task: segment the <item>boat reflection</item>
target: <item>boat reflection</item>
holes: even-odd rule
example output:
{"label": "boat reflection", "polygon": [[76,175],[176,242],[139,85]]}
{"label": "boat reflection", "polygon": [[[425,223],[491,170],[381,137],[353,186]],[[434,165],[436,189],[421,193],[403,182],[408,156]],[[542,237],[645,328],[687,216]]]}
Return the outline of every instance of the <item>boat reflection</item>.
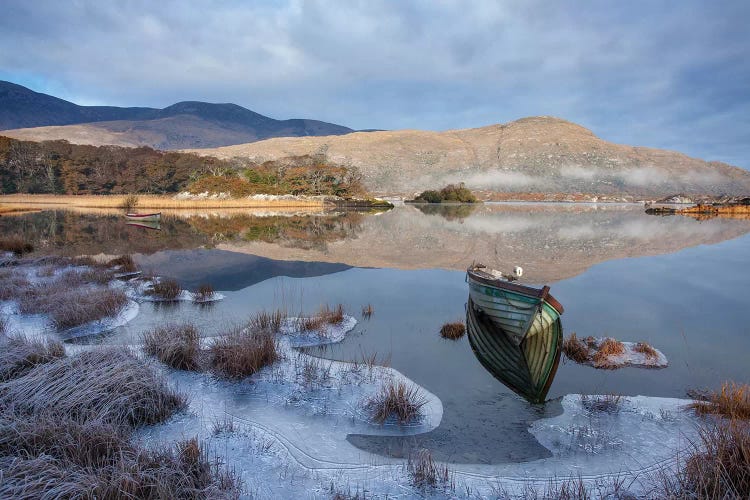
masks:
{"label": "boat reflection", "polygon": [[469,341],[475,355],[484,368],[506,386],[532,403],[544,402],[558,367],[562,343],[562,326],[560,318],[564,308],[548,293],[549,287],[539,289],[511,283],[475,268],[470,268],[467,274],[470,287],[466,321]]}
{"label": "boat reflection", "polygon": [[161,231],[161,225],[159,221],[132,221],[126,222],[127,226],[142,228],[150,230],[156,230]]}

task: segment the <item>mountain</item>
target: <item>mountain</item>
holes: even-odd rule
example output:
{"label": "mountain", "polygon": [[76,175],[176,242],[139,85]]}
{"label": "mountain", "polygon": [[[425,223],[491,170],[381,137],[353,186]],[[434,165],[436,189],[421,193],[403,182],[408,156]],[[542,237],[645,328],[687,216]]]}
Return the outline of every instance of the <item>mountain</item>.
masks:
{"label": "mountain", "polygon": [[110,144],[125,146],[149,146],[161,149],[171,149],[213,147],[243,143],[275,137],[317,135],[337,135],[352,132],[349,128],[321,121],[301,119],[276,120],[251,111],[235,104],[216,104],[193,101],[180,102],[162,109],[150,108],[126,108],[103,106],[82,106],[8,82],[0,81],[0,130],[3,135],[26,140],[45,140],[64,139],[74,143],[99,145]]}
{"label": "mountain", "polygon": [[592,131],[563,119],[542,116],[526,118],[508,123],[479,128],[438,132],[410,130],[373,132],[324,137],[277,138],[251,143],[218,148],[193,150],[199,154],[227,158],[242,156],[258,162],[296,155],[325,154],[329,162],[357,168],[362,174],[365,187],[377,195],[413,196],[418,191],[438,188],[450,183],[463,182],[485,199],[517,198],[519,193],[530,194],[529,199],[549,199],[550,195],[563,193],[574,199],[582,193],[581,199],[624,199],[661,197],[678,193],[708,195],[730,194],[737,195],[750,193],[750,171],[718,162],[708,162],[671,151],[614,144],[598,138]]}

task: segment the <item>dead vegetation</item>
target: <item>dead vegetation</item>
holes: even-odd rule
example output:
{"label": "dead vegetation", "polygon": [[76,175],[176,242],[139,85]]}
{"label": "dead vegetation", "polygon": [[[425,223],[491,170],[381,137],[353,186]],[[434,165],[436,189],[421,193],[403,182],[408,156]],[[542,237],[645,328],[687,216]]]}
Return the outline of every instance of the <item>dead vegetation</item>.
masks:
{"label": "dead vegetation", "polygon": [[626,351],[623,343],[612,338],[606,338],[600,345],[593,357],[593,363],[595,368],[604,369],[613,369],[618,368],[620,366],[611,362],[611,357],[617,356],[622,354]]}
{"label": "dead vegetation", "polygon": [[277,341],[273,335],[263,331],[258,331],[251,328],[245,328],[237,327],[226,333],[215,338],[209,348],[210,362],[211,367],[221,376],[234,379],[246,377],[252,375],[264,367],[270,365],[278,359],[279,355]]}
{"label": "dead vegetation", "polygon": [[364,306],[362,306],[361,313],[363,319],[369,320],[372,316],[374,313],[374,308],[372,304],[368,304]]}
{"label": "dead vegetation", "polygon": [[623,403],[628,399],[620,395],[615,394],[593,395],[589,395],[581,394],[580,399],[581,403],[584,408],[591,412],[617,413],[621,410]]}
{"label": "dead vegetation", "polygon": [[[46,340],[30,340],[22,336],[0,337],[0,348],[3,352],[0,356],[0,383],[20,377],[36,366],[54,361],[65,356],[64,347],[59,342]],[[0,326],[5,319],[0,317]],[[3,333],[1,328],[0,333]]]}
{"label": "dead vegetation", "polygon": [[163,363],[173,368],[184,370],[198,370],[200,362],[200,334],[193,324],[169,324],[144,332],[142,336],[145,353],[154,356]]}
{"label": "dead vegetation", "polygon": [[721,390],[714,392],[705,394],[706,401],[697,401],[689,405],[693,409],[700,415],[718,415],[732,419],[742,419],[746,420],[750,419],[750,386],[746,384],[738,384],[731,382],[727,382],[722,385]]}
{"label": "dead vegetation", "polygon": [[326,304],[320,307],[319,311],[314,316],[302,319],[302,329],[309,332],[316,331],[322,331],[326,325],[333,325],[340,324],[344,318],[344,309],[342,303],[332,308]]}
{"label": "dead vegetation", "polygon": [[0,251],[11,252],[17,256],[20,256],[27,253],[33,252],[34,248],[33,244],[19,236],[6,236],[0,238]]}
{"label": "dead vegetation", "polygon": [[114,267],[119,269],[120,271],[128,273],[137,272],[137,266],[134,261],[131,255],[122,255],[107,262],[107,267]]}
{"label": "dead vegetation", "polygon": [[645,358],[653,360],[658,359],[659,356],[657,351],[652,346],[645,342],[638,342],[633,349],[636,352],[644,354]]}
{"label": "dead vegetation", "polygon": [[281,310],[269,311],[262,310],[253,314],[248,321],[247,327],[254,331],[274,334],[278,332],[287,316],[285,312]]}
{"label": "dead vegetation", "polygon": [[213,299],[215,295],[215,291],[212,285],[206,283],[199,285],[199,286],[194,294],[195,300],[200,302],[204,301],[208,301]]}
{"label": "dead vegetation", "polygon": [[465,326],[463,322],[450,322],[446,323],[441,327],[440,332],[441,337],[452,340],[457,340],[461,338],[465,335],[466,330]]}
{"label": "dead vegetation", "polygon": [[586,363],[589,359],[589,348],[587,343],[577,338],[576,333],[572,333],[571,336],[564,340],[562,347],[563,353],[570,359],[578,363]]}
{"label": "dead vegetation", "polygon": [[410,423],[418,419],[421,415],[422,407],[427,403],[427,399],[418,387],[401,382],[390,380],[383,385],[377,393],[365,402],[365,408],[370,412],[372,420],[377,423],[382,424],[391,419],[395,420],[402,425]]}
{"label": "dead vegetation", "polygon": [[407,464],[407,469],[412,485],[423,489],[429,487],[434,488],[440,486],[447,489],[454,490],[455,488],[451,473],[447,465],[438,463],[434,461],[429,450],[423,449],[414,454],[409,456]]}
{"label": "dead vegetation", "polygon": [[182,291],[182,287],[176,280],[169,278],[163,278],[153,283],[151,290],[148,293],[156,298],[167,301],[171,301],[176,300]]}
{"label": "dead vegetation", "polygon": [[[35,366],[0,384],[0,492],[1,498],[181,498],[238,497],[241,485],[235,476],[208,460],[206,452],[195,438],[155,450],[148,450],[129,440],[133,427],[162,422],[184,406],[184,398],[172,390],[158,374],[124,348],[88,352],[69,358],[58,358]],[[4,350],[0,352],[0,364],[7,365],[17,358]],[[26,341],[26,351],[34,350],[34,344]]]}

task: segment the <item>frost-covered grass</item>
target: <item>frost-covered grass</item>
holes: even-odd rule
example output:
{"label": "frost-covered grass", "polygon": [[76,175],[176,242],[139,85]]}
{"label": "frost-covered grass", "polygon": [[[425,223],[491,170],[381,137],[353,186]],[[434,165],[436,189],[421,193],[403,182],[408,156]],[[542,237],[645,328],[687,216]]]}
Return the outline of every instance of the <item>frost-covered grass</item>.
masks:
{"label": "frost-covered grass", "polygon": [[199,302],[204,302],[209,301],[214,298],[215,292],[213,286],[207,283],[205,283],[200,285],[194,293],[195,300]]}
{"label": "frost-covered grass", "polygon": [[182,287],[175,279],[165,278],[154,282],[152,288],[148,293],[159,299],[169,301],[176,300],[182,291]]}
{"label": "frost-covered grass", "polygon": [[722,385],[720,390],[709,393],[705,395],[706,401],[696,401],[689,406],[702,415],[712,414],[730,418],[743,419],[750,419],[750,385],[746,384],[739,384],[731,382],[727,382]]}
{"label": "frost-covered grass", "polygon": [[418,386],[409,384],[399,381],[390,380],[383,384],[379,391],[364,403],[374,421],[381,424],[391,419],[397,420],[399,424],[406,424],[420,418],[422,407],[428,403]]}
{"label": "frost-covered grass", "polygon": [[147,331],[142,334],[144,350],[147,354],[154,356],[163,363],[173,368],[187,370],[195,370],[199,368],[200,354],[200,334],[195,326],[188,323],[182,324],[167,324]]}
{"label": "frost-covered grass", "polygon": [[[39,340],[30,340],[20,336],[4,337],[0,335],[0,383],[20,377],[36,366],[54,361],[65,356],[64,346],[56,341],[43,339]],[[0,318],[1,323],[4,318]]]}
{"label": "frost-covered grass", "polygon": [[452,340],[455,340],[459,339],[465,335],[466,330],[465,326],[463,322],[450,322],[446,323],[441,327],[440,332],[441,337]]}
{"label": "frost-covered grass", "polygon": [[447,490],[455,490],[455,484],[452,480],[452,475],[447,465],[434,461],[429,450],[423,449],[414,454],[409,456],[407,464],[407,470],[412,484],[420,489],[440,487]]}
{"label": "frost-covered grass", "polygon": [[236,327],[215,338],[209,348],[209,362],[214,371],[221,376],[234,379],[246,377],[254,374],[264,367],[271,364],[278,359],[279,355],[277,341],[273,334],[244,327]]}

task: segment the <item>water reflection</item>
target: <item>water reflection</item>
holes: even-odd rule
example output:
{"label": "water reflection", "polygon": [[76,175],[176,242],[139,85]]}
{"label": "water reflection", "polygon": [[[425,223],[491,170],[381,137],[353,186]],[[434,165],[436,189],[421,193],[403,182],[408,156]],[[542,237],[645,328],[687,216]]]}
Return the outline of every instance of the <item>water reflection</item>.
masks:
{"label": "water reflection", "polygon": [[477,204],[414,204],[412,206],[424,214],[429,215],[436,215],[442,217],[447,220],[452,221],[456,220],[460,221],[470,216],[481,205]]}

